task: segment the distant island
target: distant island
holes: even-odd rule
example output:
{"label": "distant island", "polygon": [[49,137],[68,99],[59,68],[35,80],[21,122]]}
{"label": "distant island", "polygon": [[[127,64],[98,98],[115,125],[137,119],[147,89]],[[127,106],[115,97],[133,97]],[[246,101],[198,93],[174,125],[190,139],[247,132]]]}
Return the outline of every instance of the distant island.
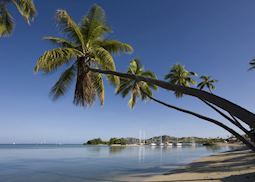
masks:
{"label": "distant island", "polygon": [[123,138],[115,138],[117,137],[112,138],[108,141],[104,141],[100,138],[91,139],[84,143],[84,145],[138,145],[142,144],[149,145],[154,143],[157,144],[161,143],[165,144],[170,143],[194,143],[206,145],[213,145],[219,143],[235,143],[240,142],[234,137],[230,137],[226,139],[218,137],[216,138],[212,138],[192,137],[179,137],[181,138],[165,135],[161,135],[163,136],[155,136],[151,138],[147,139],[140,139],[131,137]]}

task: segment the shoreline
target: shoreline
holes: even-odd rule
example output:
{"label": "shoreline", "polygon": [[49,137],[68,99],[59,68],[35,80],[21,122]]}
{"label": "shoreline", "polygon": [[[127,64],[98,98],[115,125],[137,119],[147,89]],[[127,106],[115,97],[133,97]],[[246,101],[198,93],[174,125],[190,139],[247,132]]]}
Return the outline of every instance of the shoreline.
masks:
{"label": "shoreline", "polygon": [[159,181],[180,182],[191,182],[189,181],[196,182],[208,181],[219,182],[255,182],[255,153],[253,153],[249,150],[241,149],[240,150],[236,150],[224,152],[218,154],[200,158],[184,166],[160,175],[153,175],[149,177],[143,179],[142,181]]}

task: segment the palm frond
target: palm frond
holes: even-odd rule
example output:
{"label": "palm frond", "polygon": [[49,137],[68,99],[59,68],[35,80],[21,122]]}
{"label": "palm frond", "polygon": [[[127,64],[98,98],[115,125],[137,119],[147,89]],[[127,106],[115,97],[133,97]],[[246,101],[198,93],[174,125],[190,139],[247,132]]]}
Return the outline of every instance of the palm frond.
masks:
{"label": "palm frond", "polygon": [[[144,72],[143,73],[142,71],[141,76],[146,77],[153,79],[157,79],[157,77],[154,72],[150,71],[146,71]],[[150,83],[146,83],[148,86],[154,90],[157,90],[159,88],[155,85]]]}
{"label": "palm frond", "polygon": [[214,91],[216,89],[215,85],[211,85],[211,87]]}
{"label": "palm frond", "polygon": [[109,32],[111,31],[110,27],[107,26],[105,22],[105,13],[103,9],[99,6],[98,5],[94,5],[89,11],[89,13],[84,17],[80,23],[80,27],[85,39],[88,45],[91,41],[92,41],[103,36],[104,34]]}
{"label": "palm frond", "polygon": [[82,56],[82,53],[76,49],[70,48],[57,48],[45,52],[39,59],[34,69],[35,72],[42,71],[46,73],[50,72],[56,69],[60,66],[78,57]]}
{"label": "palm frond", "polygon": [[206,85],[202,82],[200,82],[197,86],[201,91],[204,87]]}
{"label": "palm frond", "polygon": [[153,79],[157,79],[157,77],[154,72],[150,71],[145,71],[140,75],[146,77]]}
{"label": "palm frond", "polygon": [[249,70],[251,70],[255,69],[255,59],[254,59],[252,60],[251,60],[249,64],[250,64],[250,66]]}
{"label": "palm frond", "polygon": [[47,36],[42,39],[47,40],[53,43],[54,44],[58,45],[62,47],[65,47],[74,48],[78,46],[74,45],[76,44],[64,38],[55,37],[51,36]]}
{"label": "palm frond", "polygon": [[94,86],[100,101],[101,105],[105,104],[104,103],[104,86],[102,74],[95,73],[91,73],[93,84]]}
{"label": "palm frond", "polygon": [[116,90],[116,94],[120,94],[122,92],[130,85],[131,85],[132,81],[127,79],[121,78],[120,79],[120,83],[117,87]]}
{"label": "palm frond", "polygon": [[15,5],[19,12],[23,17],[28,24],[30,24],[33,20],[36,15],[36,8],[33,2],[33,0],[12,0],[13,4]]}
{"label": "palm frond", "polygon": [[[95,56],[96,54],[97,59],[96,59],[98,62],[98,66],[101,67],[106,70],[110,70],[115,71],[116,69],[114,61],[110,53],[103,48],[102,48],[98,47],[100,48],[95,48],[94,51]],[[119,83],[119,77],[111,75],[107,75],[108,80],[114,85],[118,85]]]}
{"label": "palm frond", "polygon": [[198,76],[198,74],[194,72],[189,72],[189,75],[194,76]]}
{"label": "palm frond", "polygon": [[131,90],[132,92],[133,85],[131,84],[129,84],[125,86],[121,92],[121,95],[123,98],[127,96],[130,92]]}
{"label": "palm frond", "polygon": [[179,91],[175,91],[174,93],[176,97],[176,98],[180,98],[183,97],[183,93]]}
{"label": "palm frond", "polygon": [[64,95],[65,94],[67,90],[70,86],[76,74],[76,67],[77,66],[73,65],[63,72],[59,79],[56,83],[52,88],[50,92],[50,94],[53,98],[53,100],[55,100],[59,98],[59,97]]}
{"label": "palm frond", "polygon": [[169,80],[171,78],[171,74],[166,74],[164,77],[165,80]]}
{"label": "palm frond", "polygon": [[131,61],[129,65],[128,72],[129,73],[133,74],[137,74],[137,73],[140,68],[140,63],[138,59],[135,59]]}
{"label": "palm frond", "polygon": [[13,18],[9,12],[8,11],[5,5],[3,4],[1,5],[0,6],[0,37],[5,36],[6,36],[10,35],[14,28],[14,23]]}
{"label": "palm frond", "polygon": [[131,95],[131,97],[128,103],[128,105],[129,105],[131,109],[133,109],[136,103],[137,93],[133,92]]}
{"label": "palm frond", "polygon": [[102,47],[106,50],[111,53],[132,53],[133,51],[133,49],[131,45],[124,43],[121,42],[116,40],[100,40],[102,41],[98,41],[97,44],[98,45]]}
{"label": "palm frond", "polygon": [[58,23],[62,29],[63,32],[68,34],[68,36],[76,41],[77,44],[78,42],[81,46],[84,53],[86,48],[85,45],[84,38],[82,32],[80,30],[79,26],[75,23],[71,17],[67,12],[68,11],[62,10],[57,10],[56,14],[56,18],[58,22]]}
{"label": "palm frond", "polygon": [[148,96],[151,96],[152,98],[152,92],[148,84],[144,82],[140,83],[142,84],[140,87],[141,92],[141,96],[142,100],[148,99]]}

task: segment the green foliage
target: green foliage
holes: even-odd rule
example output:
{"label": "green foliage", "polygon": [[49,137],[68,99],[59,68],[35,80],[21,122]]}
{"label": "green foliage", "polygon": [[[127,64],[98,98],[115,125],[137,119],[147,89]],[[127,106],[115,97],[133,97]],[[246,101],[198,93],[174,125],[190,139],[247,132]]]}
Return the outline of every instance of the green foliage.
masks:
{"label": "green foliage", "polygon": [[202,81],[196,86],[201,90],[202,90],[206,87],[212,94],[212,90],[215,90],[216,86],[215,88],[214,83],[218,82],[218,80],[212,79],[211,80],[211,76],[201,76],[200,78]]}
{"label": "green foliage", "polygon": [[[149,83],[145,82],[142,81],[138,82],[134,80],[127,79],[121,78],[120,80],[120,84],[116,91],[116,94],[121,94],[123,98],[124,97],[126,97],[130,92],[130,99],[128,103],[131,108],[135,108],[134,107],[136,103],[137,97],[139,97],[143,100],[149,99],[147,95],[152,96],[152,92],[151,89],[156,90],[157,88],[156,86]],[[141,65],[138,59],[135,59],[130,62],[130,64],[127,73],[132,74],[139,76],[147,77],[149,78],[156,79],[156,75],[153,72],[149,71],[144,71],[144,69]]]}
{"label": "green foliage", "polygon": [[[187,143],[196,142],[194,143],[205,144],[209,144],[224,143],[225,141],[225,139],[217,137],[218,138],[208,138],[190,137],[184,137],[178,138],[170,136],[164,135],[162,137],[162,141],[163,143],[170,142],[176,142],[178,139],[178,142]],[[98,138],[92,139],[87,141],[86,144],[93,145],[105,144],[114,145],[114,144],[119,145],[135,144],[139,144],[139,139],[133,138],[119,138],[113,137],[108,141],[104,141],[100,138]],[[147,144],[149,144],[153,142],[156,143],[160,141],[161,140],[161,136],[156,136],[145,140],[146,145]]]}
{"label": "green foliage", "polygon": [[83,55],[83,53],[78,50],[77,49],[64,47],[65,48],[56,48],[45,52],[39,59],[34,69],[35,72],[42,71],[46,73],[52,72],[53,71],[57,69],[64,64],[69,63],[67,62],[75,60],[77,59]]}
{"label": "green foliage", "polygon": [[95,145],[104,144],[108,144],[108,142],[104,141],[103,142],[101,138],[95,138],[97,139],[88,140],[86,144],[91,145]]}
{"label": "green foliage", "polygon": [[28,24],[30,24],[33,20],[36,14],[36,8],[33,2],[33,0],[4,0],[0,1],[0,37],[7,36],[11,34],[14,28],[14,22],[13,18],[9,12],[6,5],[11,4],[15,5],[15,6],[19,12],[23,17]]}
{"label": "green foliage", "polygon": [[35,17],[36,13],[36,8],[32,0],[12,0],[12,3],[15,5],[19,12],[23,17],[28,24],[30,24],[31,20],[32,22],[34,17]]}
{"label": "green foliage", "polygon": [[128,141],[126,140],[128,139],[122,138],[111,138],[109,141],[109,145],[114,145],[115,144],[122,145],[126,145]]}
{"label": "green foliage", "polygon": [[76,65],[72,65],[72,66],[68,68],[68,69],[63,72],[59,79],[56,83],[52,88],[50,93],[53,97],[54,100],[59,98],[60,96],[64,95],[64,94],[72,82],[75,75],[76,69]]}
{"label": "green foliage", "polygon": [[[56,99],[65,94],[70,86],[73,80],[76,79],[76,83],[74,95],[74,104],[83,106],[92,105],[94,102],[97,95],[102,105],[104,102],[104,89],[103,76],[102,74],[89,72],[87,68],[91,67],[95,68],[115,71],[116,69],[112,54],[117,53],[131,53],[133,50],[131,46],[116,40],[105,39],[106,34],[110,33],[111,29],[106,23],[104,10],[100,6],[94,5],[78,24],[71,17],[66,10],[57,10],[56,14],[56,18],[58,26],[65,37],[56,37],[50,36],[43,38],[58,46],[58,48],[46,51],[38,60],[34,70],[36,72],[41,71],[45,73],[52,72],[65,65],[71,65],[70,70],[66,70],[60,77],[59,81],[54,85],[51,91],[51,95]],[[112,75],[107,75],[107,79],[115,86],[119,85],[119,78]]]}
{"label": "green foliage", "polygon": [[[177,85],[186,87],[190,87],[190,85],[195,85],[196,83],[196,81],[191,77],[193,76],[197,76],[197,74],[193,72],[191,72],[185,69],[185,67],[179,64],[175,64],[170,70],[168,74],[166,75],[165,76],[165,80],[167,80],[171,83]],[[183,95],[183,93],[179,91],[175,91],[175,94],[177,98],[182,97]]]}
{"label": "green foliage", "polygon": [[11,15],[8,11],[5,5],[1,4],[0,7],[0,37],[2,36],[6,36],[10,34],[11,34],[12,31],[14,27],[13,17]]}

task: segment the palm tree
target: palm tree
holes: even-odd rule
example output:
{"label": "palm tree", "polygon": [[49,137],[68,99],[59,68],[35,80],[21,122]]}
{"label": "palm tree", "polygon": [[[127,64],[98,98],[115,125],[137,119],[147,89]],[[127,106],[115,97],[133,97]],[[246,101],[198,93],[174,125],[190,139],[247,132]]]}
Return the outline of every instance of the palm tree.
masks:
{"label": "palm tree", "polygon": [[[208,102],[202,99],[199,100],[201,100],[207,105],[222,116],[233,124],[241,130],[251,138],[253,142],[255,139],[255,137],[253,133],[248,130],[244,127],[242,125],[231,113],[229,113],[230,117],[223,112],[215,106]],[[212,79],[211,80],[211,76],[202,76],[199,78],[203,80],[196,86],[201,90],[203,90],[205,87],[208,88],[209,91],[212,95],[212,90],[215,90],[216,87],[215,87],[214,83],[218,82],[218,80]]]}
{"label": "palm tree", "polygon": [[[143,100],[147,100],[149,99],[155,101],[155,102],[167,107],[196,117],[214,124],[226,130],[235,136],[250,148],[255,151],[255,146],[250,142],[232,129],[225,125],[223,123],[216,120],[191,111],[174,106],[161,101],[153,97],[151,89],[155,90],[158,88],[153,84],[151,84],[147,82],[141,81],[137,81],[133,79],[123,78],[121,78],[119,87],[117,89],[116,94],[120,94],[124,97],[126,97],[130,92],[130,99],[128,103],[131,108],[133,108],[134,107],[136,103],[137,97],[141,98]],[[150,71],[144,71],[144,69],[141,65],[138,59],[135,59],[131,61],[131,62],[128,69],[127,74],[131,74],[139,77],[140,76],[147,78],[157,79],[154,73]]]}
{"label": "palm tree", "polygon": [[[116,40],[106,39],[105,35],[111,32],[110,28],[106,23],[104,10],[100,6],[94,5],[89,11],[87,15],[83,17],[79,24],[76,24],[69,14],[64,10],[57,10],[56,17],[58,24],[62,32],[66,35],[64,38],[54,37],[53,36],[43,38],[57,45],[58,47],[54,49],[46,51],[39,59],[34,69],[35,72],[41,71],[45,73],[52,72],[65,65],[70,65],[62,74],[59,79],[53,87],[50,92],[54,100],[65,94],[73,81],[76,77],[76,83],[74,95],[74,104],[83,106],[90,105],[95,101],[96,96],[98,96],[101,104],[104,104],[104,86],[102,74],[89,71],[88,67],[114,71],[116,68],[111,53],[129,53],[133,50],[131,46]],[[113,75],[107,75],[108,80],[114,85],[119,85],[119,78]]]}
{"label": "palm tree", "polygon": [[26,23],[30,24],[33,20],[36,14],[36,8],[33,2],[33,0],[0,0],[0,37],[7,36],[11,34],[14,28],[14,19],[8,10],[7,6],[9,5],[7,4],[13,4],[17,9],[23,18],[25,19]]}
{"label": "palm tree", "polygon": [[212,79],[211,80],[211,76],[201,76],[200,78],[202,81],[196,86],[201,90],[202,90],[206,87],[209,91],[211,94],[213,89],[214,91],[216,87],[215,88],[214,83],[218,82],[218,80]]}
{"label": "palm tree", "polygon": [[[155,90],[158,88],[153,84],[147,83],[142,81],[138,82],[134,80],[122,78],[120,80],[120,84],[116,91],[116,94],[120,94],[121,93],[123,97],[126,97],[130,92],[130,99],[128,103],[131,108],[133,108],[134,107],[136,103],[137,97],[139,97],[143,100],[144,100],[148,99],[148,95],[152,97],[152,93],[151,89]],[[154,79],[156,79],[156,75],[153,72],[149,71],[145,71],[143,67],[141,65],[139,60],[137,59],[135,59],[130,62],[130,64],[127,73],[137,75],[146,77]]]}
{"label": "palm tree", "polygon": [[[165,76],[165,80],[169,80],[169,82],[175,85],[177,85],[185,87],[190,87],[190,85],[192,85],[196,84],[196,82],[193,78],[192,80],[192,76],[196,76],[197,74],[193,72],[191,72],[185,69],[185,67],[179,64],[175,64],[170,70],[170,72],[166,75]],[[175,91],[175,94],[177,98],[182,97],[183,95],[183,93],[179,91]]]}

